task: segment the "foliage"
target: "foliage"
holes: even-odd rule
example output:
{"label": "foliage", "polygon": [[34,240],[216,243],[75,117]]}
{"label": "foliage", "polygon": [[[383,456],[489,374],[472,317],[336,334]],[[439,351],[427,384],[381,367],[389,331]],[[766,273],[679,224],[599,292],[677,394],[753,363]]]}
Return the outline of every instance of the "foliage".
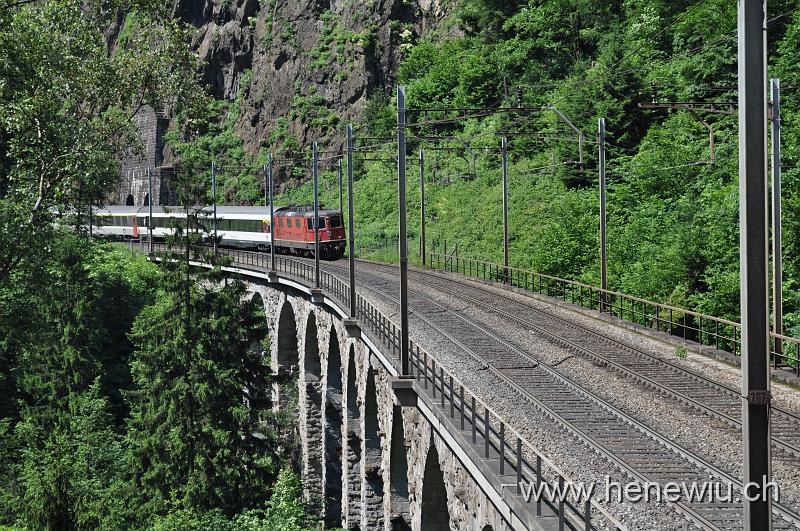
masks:
{"label": "foliage", "polygon": [[[183,510],[200,515],[198,528],[222,528],[222,522],[235,522],[235,529],[259,529],[264,503],[289,448],[277,439],[278,421],[269,414],[270,373],[263,356],[265,316],[245,300],[241,281],[221,283],[219,264],[207,275],[194,275],[185,260],[159,267],[121,247],[86,238],[87,208],[103,200],[117,178],[119,156],[140,143],[134,116],[143,105],[167,108],[176,115],[173,137],[188,165],[205,163],[209,152],[231,151],[242,145],[230,137],[209,135],[198,149],[188,142],[224,114],[223,131],[233,130],[239,105],[214,106],[199,87],[196,57],[189,46],[191,30],[174,20],[161,2],[115,0],[102,3],[68,0],[0,1],[0,527],[48,529],[116,529],[157,525],[182,527]],[[197,204],[206,183],[189,176],[185,204]],[[197,231],[177,231],[184,244],[198,245]],[[196,215],[186,218],[196,227]],[[247,90],[247,75],[240,85]]]}
{"label": "foliage", "polygon": [[125,335],[138,311],[154,297],[157,268],[141,259],[128,258],[127,252],[107,244],[95,244],[68,232],[56,231],[48,249],[50,259],[44,263],[21,263],[0,290],[0,355],[3,377],[0,445],[0,522],[21,522],[45,528],[118,528],[126,519],[124,466],[126,455],[119,428],[128,411],[119,393],[131,385],[127,367],[132,347]]}
{"label": "foliage", "polygon": [[[397,82],[406,86],[407,107],[528,107],[545,110],[531,113],[500,112],[464,119],[454,112],[407,113],[415,134],[457,138],[435,143],[453,151],[436,152],[409,135],[409,154],[426,147],[428,242],[446,239],[462,253],[496,261],[502,260],[500,171],[497,151],[501,131],[517,131],[532,135],[509,137],[511,264],[553,275],[599,283],[597,169],[595,134],[598,116],[606,117],[607,153],[609,282],[612,289],[738,321],[739,315],[737,122],[734,115],[701,114],[715,135],[715,163],[711,165],[708,132],[697,117],[684,110],[648,110],[637,106],[652,100],[727,102],[736,100],[736,4],[723,0],[664,2],[651,0],[620,2],[587,0],[541,1],[461,0],[455,9],[462,35],[442,40],[439,32],[404,49]],[[799,101],[794,90],[786,90],[782,99],[783,170],[784,298],[786,331],[800,335],[800,307],[798,246],[800,193],[796,161],[800,155]],[[397,198],[395,170],[389,164],[356,162],[356,231],[363,247],[379,247],[370,256],[393,260],[395,252],[381,250],[381,242],[396,241]],[[790,1],[770,2],[768,37],[770,73],[792,87],[800,81],[800,63],[796,52],[800,38],[800,16]],[[376,90],[363,111],[369,135],[393,136],[395,115],[392,101]],[[575,134],[546,106],[555,106],[585,134],[584,171],[579,170]],[[418,182],[412,157],[408,157],[408,197],[410,213],[419,210]],[[302,187],[287,194],[290,202],[310,201],[310,189]],[[419,215],[409,214],[409,237],[418,237]],[[337,204],[336,190],[322,188],[323,203]],[[475,152],[477,176],[471,176],[469,156],[465,143]],[[392,147],[374,157],[394,157]]]}
{"label": "foliage", "polygon": [[[158,107],[169,101],[179,113],[197,91],[196,58],[187,45],[189,33],[163,11],[160,3],[147,1],[102,3],[71,0],[50,0],[42,2],[3,2],[0,6],[0,282],[5,282],[13,269],[22,261],[43,250],[50,233],[55,210],[85,212],[88,204],[99,202],[118,177],[118,155],[139,142],[134,116],[143,104]],[[127,12],[119,46],[107,38],[108,28],[117,21],[117,14]],[[148,31],[133,31],[133,26],[147,27]]]}

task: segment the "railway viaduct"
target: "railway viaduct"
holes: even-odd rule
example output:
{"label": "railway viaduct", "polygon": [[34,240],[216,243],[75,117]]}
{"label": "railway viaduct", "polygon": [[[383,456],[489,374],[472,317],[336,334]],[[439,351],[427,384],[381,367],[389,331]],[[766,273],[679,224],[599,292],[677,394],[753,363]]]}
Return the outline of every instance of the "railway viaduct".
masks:
{"label": "railway viaduct", "polygon": [[397,381],[396,363],[384,343],[359,327],[345,326],[345,313],[334,298],[316,295],[307,285],[287,277],[267,277],[247,270],[246,277],[254,304],[263,304],[269,325],[272,367],[282,382],[273,391],[273,405],[280,410],[296,414],[305,498],[325,515],[326,525],[358,529],[460,529],[482,531],[506,529],[538,529],[556,526],[550,517],[524,522],[525,514],[516,512],[496,483],[491,467],[475,458],[479,452],[465,444],[460,434],[449,431],[447,409],[438,407],[431,395],[395,391],[392,384]]}
{"label": "railway viaduct", "polygon": [[[285,435],[297,441],[305,498],[330,527],[365,530],[627,529],[615,516],[625,510],[634,528],[742,529],[742,504],[737,499],[682,499],[660,504],[633,505],[567,491],[567,497],[552,496],[552,488],[578,482],[599,484],[602,477],[642,485],[720,479],[741,490],[734,466],[740,458],[729,443],[742,427],[733,413],[741,401],[738,390],[656,352],[649,354],[629,339],[558,317],[554,298],[597,305],[602,300],[596,288],[466,259],[439,263],[446,255],[431,254],[431,264],[489,280],[505,275],[511,286],[526,286],[549,296],[544,310],[452,275],[414,270],[415,287],[408,293],[416,327],[409,343],[410,374],[399,376],[401,333],[392,320],[398,320],[395,267],[362,261],[356,269],[355,295],[350,289],[347,266],[333,262],[317,269],[312,261],[258,252],[219,250],[233,258],[223,271],[246,281],[251,303],[263,308],[270,334],[270,363],[275,376],[272,406],[290,418],[295,427]],[[675,318],[670,308],[608,292],[604,302],[635,323],[627,325],[657,336],[666,327],[662,349],[684,345],[716,355],[727,354],[714,346],[737,345],[738,325],[699,314]],[[796,458],[800,453],[800,420],[790,391],[781,390],[772,411],[775,476],[787,498],[772,502],[775,529],[800,529],[800,516],[796,509]],[[673,339],[675,331],[696,331],[701,343]],[[541,338],[526,348],[520,341],[520,328]],[[547,488],[541,501],[529,495],[531,486]],[[786,338],[791,352],[800,352],[800,342]],[[711,450],[726,456],[713,463],[706,456]],[[619,332],[625,324],[619,317],[608,316]],[[688,424],[697,433],[689,439],[681,435]],[[470,308],[483,308],[483,314],[470,313]],[[195,267],[210,267],[196,260]]]}
{"label": "railway viaduct", "polygon": [[583,505],[532,502],[515,488],[518,481],[555,483],[562,479],[557,468],[514,432],[491,408],[450,375],[422,347],[412,344],[413,379],[399,379],[399,330],[375,307],[358,295],[358,320],[348,319],[347,284],[331,273],[322,273],[322,289],[314,288],[313,265],[278,256],[279,271],[266,271],[263,253],[245,253],[259,262],[237,259],[226,271],[245,280],[251,302],[263,306],[269,329],[271,363],[274,374],[273,408],[294,418],[305,498],[319,514],[324,515],[326,527],[343,527],[353,530],[531,530],[568,528],[593,530],[601,519],[612,530],[619,523],[594,501]]}

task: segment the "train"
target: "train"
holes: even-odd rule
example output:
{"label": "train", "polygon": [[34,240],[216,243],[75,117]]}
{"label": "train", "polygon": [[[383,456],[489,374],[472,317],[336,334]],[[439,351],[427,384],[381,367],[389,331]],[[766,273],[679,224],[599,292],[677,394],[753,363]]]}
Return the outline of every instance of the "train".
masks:
{"label": "train", "polygon": [[[263,251],[270,249],[272,239],[269,207],[257,206],[218,206],[217,211],[217,233],[220,246]],[[303,205],[275,207],[275,246],[277,253],[313,256],[315,246],[314,213],[313,206]],[[106,206],[92,211],[92,233],[99,237],[113,239],[134,239],[147,235],[148,206]],[[318,209],[320,258],[331,260],[339,259],[344,253],[346,244],[342,213],[337,210],[322,208]],[[153,206],[153,240],[163,240],[174,233],[176,225],[187,218],[183,207],[157,207]],[[210,238],[214,232],[213,207],[198,207],[198,229]]]}

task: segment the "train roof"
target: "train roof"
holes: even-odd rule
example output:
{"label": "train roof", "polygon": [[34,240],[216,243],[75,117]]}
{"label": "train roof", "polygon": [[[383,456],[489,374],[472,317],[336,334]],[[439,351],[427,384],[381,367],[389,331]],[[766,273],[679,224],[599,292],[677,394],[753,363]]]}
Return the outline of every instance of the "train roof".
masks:
{"label": "train roof", "polygon": [[[223,219],[228,218],[235,219],[269,219],[269,206],[217,206],[217,217]],[[98,215],[147,217],[150,206],[105,206],[93,210],[93,214]],[[152,206],[153,217],[185,217],[184,206]],[[293,216],[308,216],[313,217],[313,207],[282,206],[284,207],[275,207],[275,214]],[[213,215],[213,206],[193,207],[195,211],[202,210],[203,214],[207,216]],[[339,214],[339,210],[326,209],[321,207],[318,215],[327,216]]]}

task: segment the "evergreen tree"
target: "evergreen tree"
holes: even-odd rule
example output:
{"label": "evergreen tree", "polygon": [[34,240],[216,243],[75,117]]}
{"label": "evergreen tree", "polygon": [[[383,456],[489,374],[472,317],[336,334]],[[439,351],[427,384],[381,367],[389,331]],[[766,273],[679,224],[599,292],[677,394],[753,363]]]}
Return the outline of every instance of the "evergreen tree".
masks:
{"label": "evergreen tree", "polygon": [[[170,503],[182,503],[184,507],[197,511],[219,508],[231,515],[257,505],[267,497],[268,487],[276,475],[278,459],[271,434],[273,418],[269,412],[271,384],[269,361],[258,346],[265,340],[267,329],[263,315],[245,299],[245,286],[240,279],[226,279],[221,270],[225,261],[209,252],[198,228],[208,223],[200,209],[190,207],[203,192],[201,184],[186,179],[181,186],[187,222],[177,228],[170,241],[171,251],[165,256],[163,290],[157,302],[143,310],[134,324],[132,336],[136,349],[131,368],[136,389],[129,394],[131,409],[130,440],[134,450],[134,483],[145,507],[153,514],[163,513]],[[214,265],[210,270],[199,270],[189,263],[195,257]]]}

